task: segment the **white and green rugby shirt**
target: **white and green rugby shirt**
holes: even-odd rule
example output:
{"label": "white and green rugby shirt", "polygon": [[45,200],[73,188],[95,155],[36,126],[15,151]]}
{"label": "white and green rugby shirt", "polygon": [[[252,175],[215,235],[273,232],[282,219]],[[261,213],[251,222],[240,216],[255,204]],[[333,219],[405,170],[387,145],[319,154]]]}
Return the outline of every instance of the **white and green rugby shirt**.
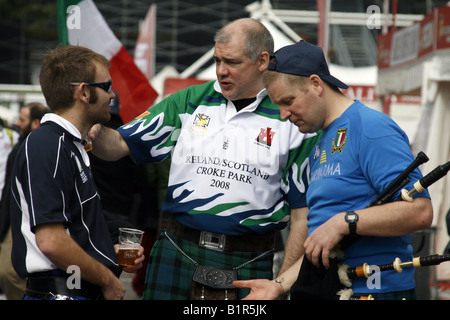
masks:
{"label": "white and green rugby shirt", "polygon": [[163,211],[172,215],[186,226],[195,229],[234,235],[240,235],[252,233],[265,233],[272,230],[284,228],[289,218],[290,208],[306,207],[305,193],[309,177],[308,155],[319,137],[315,134],[307,136],[300,133],[297,127],[288,121],[281,121],[278,107],[272,103],[264,90],[259,93],[255,102],[238,112],[232,103],[222,95],[219,85],[213,81],[204,84],[192,86],[171,95],[134,120],[118,129],[130,148],[135,163],[160,161],[171,155],[171,166],[167,193],[163,202]]}

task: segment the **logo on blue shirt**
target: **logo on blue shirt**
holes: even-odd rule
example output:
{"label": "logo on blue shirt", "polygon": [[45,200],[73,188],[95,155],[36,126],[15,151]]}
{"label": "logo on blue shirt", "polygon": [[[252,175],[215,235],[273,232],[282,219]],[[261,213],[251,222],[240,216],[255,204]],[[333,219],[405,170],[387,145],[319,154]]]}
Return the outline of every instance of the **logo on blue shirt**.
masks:
{"label": "logo on blue shirt", "polygon": [[340,154],[345,144],[347,139],[346,134],[346,128],[342,129],[338,129],[336,136],[332,141],[332,154],[334,154],[337,150]]}

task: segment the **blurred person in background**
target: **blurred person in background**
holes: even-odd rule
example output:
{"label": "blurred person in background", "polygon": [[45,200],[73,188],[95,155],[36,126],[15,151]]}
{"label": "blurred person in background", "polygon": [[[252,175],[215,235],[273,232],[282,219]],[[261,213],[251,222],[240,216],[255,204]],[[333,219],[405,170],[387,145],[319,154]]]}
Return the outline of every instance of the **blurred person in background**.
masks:
{"label": "blurred person in background", "polygon": [[12,265],[11,259],[12,239],[10,225],[11,180],[11,174],[15,159],[20,146],[26,138],[32,131],[40,127],[40,122],[43,116],[50,111],[47,107],[40,103],[34,102],[22,106],[20,110],[18,119],[15,125],[18,129],[20,134],[19,142],[15,145],[8,157],[5,175],[5,186],[3,190],[0,205],[0,241],[1,245],[0,250],[0,288],[6,296],[7,300],[18,300],[22,299],[25,293],[26,285],[26,279],[20,277],[15,271]]}

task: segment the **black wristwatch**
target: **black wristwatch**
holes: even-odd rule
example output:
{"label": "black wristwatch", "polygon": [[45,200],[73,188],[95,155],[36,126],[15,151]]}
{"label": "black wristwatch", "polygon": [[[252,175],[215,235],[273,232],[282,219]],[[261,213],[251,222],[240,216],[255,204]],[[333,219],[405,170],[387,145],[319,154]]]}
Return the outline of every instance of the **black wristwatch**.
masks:
{"label": "black wristwatch", "polygon": [[356,231],[358,218],[358,214],[354,211],[347,211],[345,216],[345,220],[349,225],[350,236],[354,236],[356,235]]}

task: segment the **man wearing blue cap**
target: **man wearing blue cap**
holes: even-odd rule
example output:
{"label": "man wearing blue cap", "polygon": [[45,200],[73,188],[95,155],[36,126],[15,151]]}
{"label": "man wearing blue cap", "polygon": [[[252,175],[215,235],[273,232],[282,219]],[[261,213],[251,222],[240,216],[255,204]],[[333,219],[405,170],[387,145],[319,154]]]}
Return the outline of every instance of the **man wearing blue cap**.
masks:
{"label": "man wearing blue cap", "polygon": [[[302,133],[315,132],[323,129],[321,140],[314,147],[309,157],[311,169],[310,185],[307,192],[308,218],[308,236],[304,244],[306,256],[273,281],[261,280],[246,282],[234,282],[235,286],[252,288],[250,299],[272,299],[290,289],[292,299],[338,299],[337,291],[343,288],[337,273],[338,264],[344,264],[351,267],[392,263],[397,257],[404,261],[412,261],[412,248],[409,241],[411,232],[429,227],[433,218],[431,202],[427,191],[417,194],[413,202],[397,201],[367,208],[368,204],[390,184],[415,159],[411,153],[407,136],[391,118],[364,105],[358,101],[353,101],[340,92],[339,88],[348,88],[345,84],[330,74],[322,49],[303,40],[275,52],[264,76],[264,84],[272,101],[279,106],[282,119],[287,119],[298,127]],[[350,288],[356,297],[371,295],[376,299],[415,299],[414,268],[407,268],[401,273],[386,271],[380,274],[379,282],[370,283],[364,277],[353,280]],[[335,247],[350,236],[356,239],[342,251],[343,256],[335,257]],[[420,170],[416,168],[409,176],[411,182],[404,188],[411,189],[413,183],[422,177]],[[392,197],[392,201],[399,199],[399,192]]]}

